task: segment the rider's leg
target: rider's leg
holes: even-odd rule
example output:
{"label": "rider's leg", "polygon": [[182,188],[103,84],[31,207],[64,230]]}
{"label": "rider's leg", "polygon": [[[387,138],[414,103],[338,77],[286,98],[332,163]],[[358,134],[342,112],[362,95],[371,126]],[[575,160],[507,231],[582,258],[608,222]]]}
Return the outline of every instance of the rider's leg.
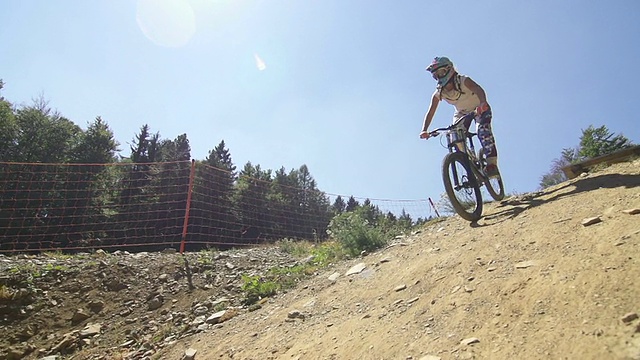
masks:
{"label": "rider's leg", "polygon": [[[467,115],[469,114],[465,112],[456,112],[453,117],[452,121],[452,125]],[[469,131],[470,126],[473,119],[471,118],[466,118],[462,125],[463,125],[467,132],[468,131]],[[466,150],[464,150],[464,146],[461,142],[456,145],[458,149],[458,150],[462,152]]]}
{"label": "rider's leg", "polygon": [[487,164],[492,164],[497,166],[497,150],[494,137],[492,131],[491,125],[492,115],[490,109],[481,114],[476,120],[477,124],[477,132],[479,140],[485,152],[487,159]]}

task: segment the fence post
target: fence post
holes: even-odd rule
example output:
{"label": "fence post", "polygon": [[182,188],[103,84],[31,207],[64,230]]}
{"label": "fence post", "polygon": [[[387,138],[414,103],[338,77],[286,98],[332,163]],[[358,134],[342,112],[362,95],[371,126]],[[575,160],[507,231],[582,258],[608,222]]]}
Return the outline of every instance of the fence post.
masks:
{"label": "fence post", "polygon": [[184,220],[183,226],[182,237],[180,247],[180,254],[183,254],[185,247],[189,218],[189,215],[192,195],[193,187],[195,172],[195,159],[191,159],[191,167],[190,171],[188,189]]}
{"label": "fence post", "polygon": [[429,197],[428,199],[438,218],[439,216],[440,218],[440,215],[437,210],[437,209],[432,201],[433,200]]}

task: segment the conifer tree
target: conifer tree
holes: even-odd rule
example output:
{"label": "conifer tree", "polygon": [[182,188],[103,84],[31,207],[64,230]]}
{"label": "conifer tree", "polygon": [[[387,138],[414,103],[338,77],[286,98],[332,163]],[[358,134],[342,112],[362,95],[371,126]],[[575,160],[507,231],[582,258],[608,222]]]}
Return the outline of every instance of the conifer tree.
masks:
{"label": "conifer tree", "polygon": [[333,206],[332,204],[332,209],[334,216],[340,214],[344,212],[346,208],[346,204],[342,197],[339,194],[334,201]]}
{"label": "conifer tree", "polygon": [[350,212],[356,210],[359,205],[359,202],[352,196],[351,195],[347,202],[345,210],[345,212]]}
{"label": "conifer tree", "polygon": [[595,129],[591,124],[587,129],[582,130],[582,134],[580,141],[579,156],[586,158],[592,158],[608,154],[629,147],[633,145],[630,140],[625,137],[621,134],[615,135],[604,125]]}
{"label": "conifer tree", "polygon": [[238,242],[241,237],[241,226],[238,213],[234,209],[233,199],[234,195],[234,185],[236,181],[236,168],[233,163],[231,153],[222,139],[219,144],[209,151],[208,156],[196,168],[197,174],[194,186],[193,211],[194,224],[201,227],[202,231],[207,231],[207,235],[211,236],[229,243]]}

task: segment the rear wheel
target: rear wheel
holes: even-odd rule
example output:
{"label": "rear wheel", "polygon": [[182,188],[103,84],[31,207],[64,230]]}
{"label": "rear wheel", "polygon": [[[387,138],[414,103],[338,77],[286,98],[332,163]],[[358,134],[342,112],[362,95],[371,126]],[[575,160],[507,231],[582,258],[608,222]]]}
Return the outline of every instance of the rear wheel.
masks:
{"label": "rear wheel", "polygon": [[443,180],[446,192],[455,211],[465,220],[474,221],[480,219],[482,212],[482,199],[479,184],[469,166],[468,159],[464,153],[458,152],[449,153],[443,160],[442,169]]}
{"label": "rear wheel", "polygon": [[[497,201],[501,201],[505,197],[504,185],[498,168],[498,172],[497,176],[492,177],[488,179],[485,183],[487,190],[493,199]],[[479,157],[481,164],[486,164],[486,157],[483,148],[479,152]]]}

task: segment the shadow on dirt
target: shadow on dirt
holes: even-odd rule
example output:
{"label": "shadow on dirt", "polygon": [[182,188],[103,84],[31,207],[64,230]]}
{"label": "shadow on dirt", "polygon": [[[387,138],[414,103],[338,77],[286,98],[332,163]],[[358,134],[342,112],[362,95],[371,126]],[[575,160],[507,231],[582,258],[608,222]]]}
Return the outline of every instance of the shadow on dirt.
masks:
{"label": "shadow on dirt", "polygon": [[606,174],[567,182],[563,185],[550,190],[545,190],[503,200],[500,204],[496,206],[496,212],[486,215],[483,220],[492,222],[483,224],[471,224],[471,227],[478,227],[496,224],[507,220],[514,219],[524,211],[543,204],[554,201],[567,196],[572,196],[582,192],[587,192],[602,188],[617,188],[622,187],[631,188],[640,186],[640,175]]}

